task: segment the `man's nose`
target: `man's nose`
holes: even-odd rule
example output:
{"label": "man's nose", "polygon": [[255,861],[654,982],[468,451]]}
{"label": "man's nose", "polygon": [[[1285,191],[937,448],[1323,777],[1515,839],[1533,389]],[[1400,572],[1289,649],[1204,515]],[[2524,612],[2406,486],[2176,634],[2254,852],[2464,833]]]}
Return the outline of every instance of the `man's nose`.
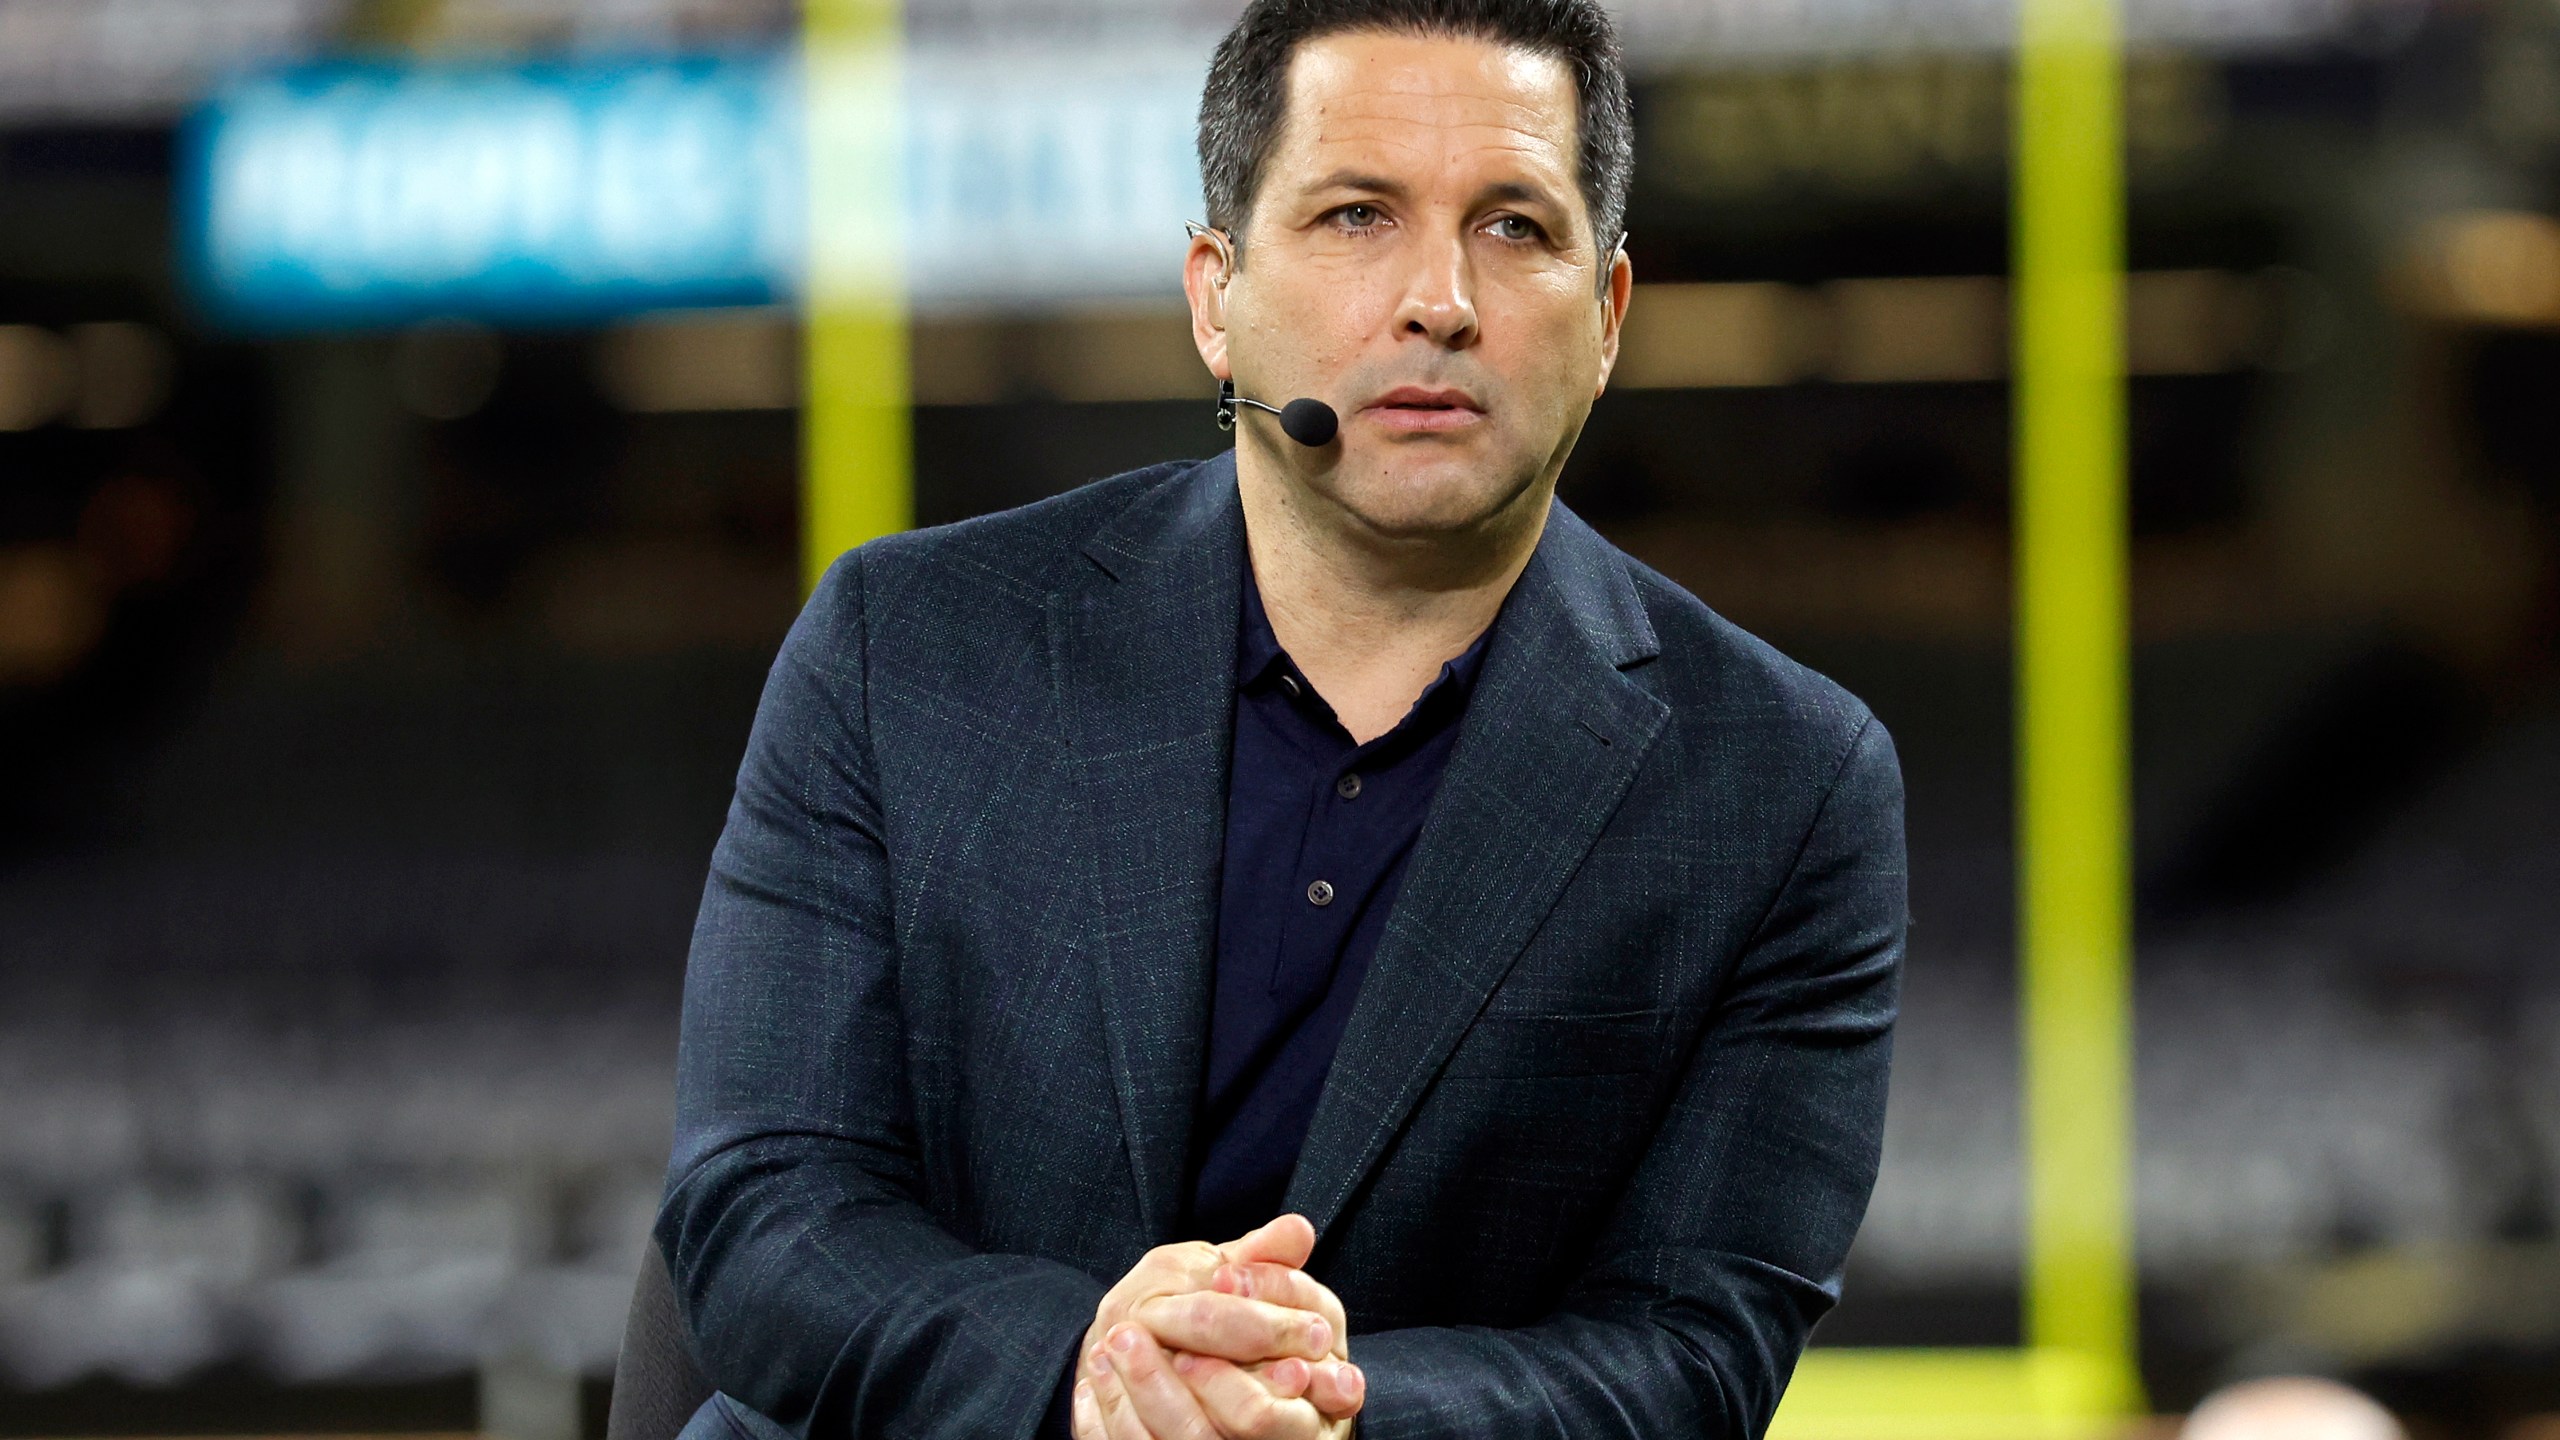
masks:
{"label": "man's nose", "polygon": [[1472,295],[1473,280],[1463,239],[1454,237],[1444,242],[1421,246],[1395,318],[1399,334],[1422,337],[1454,350],[1473,344],[1478,332],[1478,318]]}

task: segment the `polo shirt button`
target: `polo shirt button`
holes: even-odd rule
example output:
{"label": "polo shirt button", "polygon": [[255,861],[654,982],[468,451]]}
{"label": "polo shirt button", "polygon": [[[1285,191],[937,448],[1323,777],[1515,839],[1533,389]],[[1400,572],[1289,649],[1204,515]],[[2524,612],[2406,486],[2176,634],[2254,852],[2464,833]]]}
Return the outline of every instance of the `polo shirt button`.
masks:
{"label": "polo shirt button", "polygon": [[1310,884],[1306,892],[1307,898],[1312,905],[1322,907],[1330,904],[1334,897],[1334,888],[1329,882],[1319,879]]}
{"label": "polo shirt button", "polygon": [[1339,796],[1346,800],[1356,799],[1362,791],[1362,779],[1357,773],[1350,773],[1339,778],[1335,787]]}
{"label": "polo shirt button", "polygon": [[1295,677],[1284,672],[1279,678],[1278,685],[1292,698],[1299,698],[1302,694],[1302,686]]}

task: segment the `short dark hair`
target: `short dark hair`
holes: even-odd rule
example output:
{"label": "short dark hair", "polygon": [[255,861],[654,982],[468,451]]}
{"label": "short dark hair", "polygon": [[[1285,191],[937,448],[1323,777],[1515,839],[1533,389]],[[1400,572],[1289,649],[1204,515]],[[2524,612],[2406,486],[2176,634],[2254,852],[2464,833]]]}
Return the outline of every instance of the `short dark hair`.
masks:
{"label": "short dark hair", "polygon": [[1228,231],[1238,242],[1285,113],[1288,64],[1302,42],[1339,32],[1369,30],[1474,38],[1554,56],[1571,68],[1578,91],[1578,182],[1589,212],[1603,275],[1623,221],[1633,161],[1632,118],[1624,64],[1612,21],[1597,0],[1253,0],[1214,52],[1201,101],[1197,143],[1209,224]]}

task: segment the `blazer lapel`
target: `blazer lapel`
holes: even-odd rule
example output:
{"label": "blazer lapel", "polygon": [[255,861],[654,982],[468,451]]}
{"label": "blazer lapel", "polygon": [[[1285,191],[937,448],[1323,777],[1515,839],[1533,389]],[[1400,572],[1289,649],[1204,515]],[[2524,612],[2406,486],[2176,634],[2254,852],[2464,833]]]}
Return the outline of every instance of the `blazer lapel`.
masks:
{"label": "blazer lapel", "polygon": [[1191,1122],[1208,1026],[1243,554],[1242,522],[1230,452],[1150,490],[1084,548],[1096,571],[1051,599],[1050,630],[1058,708],[1074,758],[1076,814],[1067,818],[1086,855],[1088,921],[1082,935],[1099,977],[1110,1059],[1144,1223],[1153,1244],[1168,1240],[1179,1221]]}
{"label": "blazer lapel", "polygon": [[1557,505],[1533,559],[1508,599],[1453,754],[1323,1090],[1288,1196],[1288,1207],[1310,1217],[1320,1233],[1337,1218],[1560,894],[1621,799],[1667,715],[1667,707],[1619,672],[1660,652],[1621,557],[1569,511]]}

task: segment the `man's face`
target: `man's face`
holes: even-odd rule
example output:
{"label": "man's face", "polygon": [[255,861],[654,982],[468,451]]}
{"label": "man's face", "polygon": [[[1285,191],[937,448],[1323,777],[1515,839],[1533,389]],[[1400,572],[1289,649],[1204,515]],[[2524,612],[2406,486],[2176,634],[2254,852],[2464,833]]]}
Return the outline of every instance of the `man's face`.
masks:
{"label": "man's face", "polygon": [[1604,288],[1597,267],[1614,255],[1614,237],[1595,237],[1576,180],[1578,125],[1576,83],[1562,60],[1481,40],[1351,31],[1302,44],[1289,69],[1286,112],[1244,232],[1242,261],[1220,291],[1221,256],[1208,240],[1195,241],[1186,274],[1200,350],[1215,375],[1274,405],[1307,394],[1331,403],[1343,421],[1336,445],[1305,451],[1258,423],[1248,433],[1286,472],[1381,536],[1417,538],[1474,527],[1542,500],[1612,366],[1631,273],[1618,259]]}

